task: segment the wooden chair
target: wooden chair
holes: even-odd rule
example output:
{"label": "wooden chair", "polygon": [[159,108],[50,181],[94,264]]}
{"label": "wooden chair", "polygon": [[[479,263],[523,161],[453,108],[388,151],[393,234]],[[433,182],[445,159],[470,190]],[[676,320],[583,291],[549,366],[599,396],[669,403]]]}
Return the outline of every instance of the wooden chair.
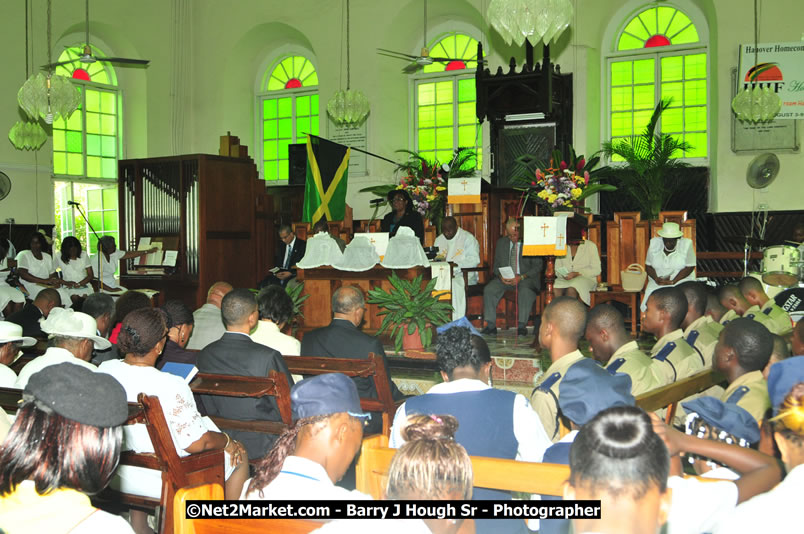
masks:
{"label": "wooden chair", "polygon": [[195,394],[242,398],[259,398],[270,396],[275,398],[281,416],[282,422],[266,421],[244,421],[212,416],[210,417],[219,428],[273,434],[281,434],[292,422],[290,395],[290,388],[285,374],[271,370],[267,377],[238,376],[202,373],[198,373],[190,385],[191,389]]}
{"label": "wooden chair", "polygon": [[692,395],[699,393],[723,382],[724,378],[720,373],[712,370],[705,370],[686,378],[642,394],[636,397],[636,405],[648,412],[652,412],[667,408],[665,420],[669,425],[672,421],[675,415],[678,403]]}
{"label": "wooden chair", "polygon": [[383,426],[383,435],[389,436],[392,421],[396,411],[396,404],[391,394],[391,388],[387,370],[382,357],[370,352],[367,359],[293,356],[284,356],[285,361],[291,373],[307,376],[329,373],[342,373],[350,377],[372,378],[377,392],[377,399],[360,398],[361,406],[365,411],[382,412]]}
{"label": "wooden chair", "polygon": [[[564,483],[569,479],[569,466],[556,464],[523,462],[512,460],[471,456],[475,487],[549,495],[562,496]],[[391,460],[398,450],[388,448],[388,438],[382,434],[364,438],[356,470],[356,484],[359,491],[369,494],[376,499],[383,499],[387,476]]]}
{"label": "wooden chair", "polygon": [[311,520],[289,519],[254,519],[250,518],[234,519],[229,518],[199,519],[187,518],[185,512],[187,501],[198,500],[223,500],[223,488],[218,484],[205,484],[197,486],[182,488],[176,492],[173,505],[176,512],[173,516],[173,526],[175,534],[217,534],[221,533],[236,534],[306,534],[321,527],[321,522]]}

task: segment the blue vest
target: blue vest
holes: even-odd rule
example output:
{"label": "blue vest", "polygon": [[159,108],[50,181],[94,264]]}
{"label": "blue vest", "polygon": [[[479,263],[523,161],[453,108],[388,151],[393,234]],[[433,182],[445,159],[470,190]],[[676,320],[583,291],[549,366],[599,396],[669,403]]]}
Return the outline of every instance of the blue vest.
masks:
{"label": "blue vest", "polygon": [[[549,463],[569,465],[569,460],[571,443],[555,443],[545,451],[543,462]],[[539,534],[567,534],[570,530],[570,521],[565,519],[552,519],[548,520],[540,520],[539,525]],[[560,497],[549,495],[542,495],[542,500],[562,500]]]}
{"label": "blue vest", "polygon": [[[515,459],[518,448],[518,442],[514,433],[513,418],[513,407],[516,394],[509,391],[489,389],[487,390],[446,394],[425,394],[407,399],[404,410],[408,416],[414,414],[424,414],[428,415],[447,414],[456,417],[460,423],[454,439],[464,447],[469,455],[508,459]],[[476,520],[477,533],[499,533],[528,532],[524,520]],[[511,500],[511,494],[504,491],[481,488],[473,488],[473,500]]]}

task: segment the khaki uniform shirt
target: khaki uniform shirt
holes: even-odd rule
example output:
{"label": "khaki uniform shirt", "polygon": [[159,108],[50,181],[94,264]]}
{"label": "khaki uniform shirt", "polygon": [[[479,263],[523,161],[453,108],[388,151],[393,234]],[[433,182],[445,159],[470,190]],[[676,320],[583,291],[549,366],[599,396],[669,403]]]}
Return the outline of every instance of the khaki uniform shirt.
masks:
{"label": "khaki uniform shirt", "polygon": [[631,379],[631,392],[633,396],[637,396],[660,386],[652,371],[652,365],[653,361],[650,357],[640,350],[636,341],[630,341],[619,348],[611,357],[605,367],[611,374],[622,373],[629,375]]}
{"label": "khaki uniform shirt", "polygon": [[741,317],[733,310],[728,310],[721,318],[719,322],[720,324],[724,326],[732,320]]}
{"label": "khaki uniform shirt", "polygon": [[704,358],[704,367],[711,367],[713,359],[714,350],[718,340],[720,332],[724,327],[714,321],[711,317],[704,315],[690,324],[684,332],[684,339]]}
{"label": "khaki uniform shirt", "polygon": [[762,306],[760,311],[770,319],[774,325],[775,330],[769,328],[772,333],[782,336],[786,336],[792,333],[793,325],[792,321],[788,313],[786,312],[771,299]]}
{"label": "khaki uniform shirt", "polygon": [[[754,305],[746,310],[743,316],[745,318],[753,319],[754,321],[758,322],[764,326],[772,333],[781,335],[778,331],[778,324],[767,315],[761,311],[760,306]],[[788,328],[788,332],[792,331],[792,327]]]}
{"label": "khaki uniform shirt", "polygon": [[657,341],[651,351],[651,357],[653,358],[652,369],[654,376],[661,386],[686,378],[704,369],[703,357],[691,346],[685,341],[681,328],[667,334]]}
{"label": "khaki uniform shirt", "polygon": [[767,383],[763,376],[761,371],[754,371],[742,375],[729,385],[725,392],[719,399],[728,403],[730,398],[740,407],[749,412],[759,424],[764,417],[766,411],[771,405],[767,388]]}
{"label": "khaki uniform shirt", "polygon": [[546,433],[553,443],[560,439],[558,417],[558,403],[559,385],[569,369],[573,364],[585,358],[580,351],[576,350],[563,356],[551,364],[537,382],[531,396],[531,405],[540,418]]}

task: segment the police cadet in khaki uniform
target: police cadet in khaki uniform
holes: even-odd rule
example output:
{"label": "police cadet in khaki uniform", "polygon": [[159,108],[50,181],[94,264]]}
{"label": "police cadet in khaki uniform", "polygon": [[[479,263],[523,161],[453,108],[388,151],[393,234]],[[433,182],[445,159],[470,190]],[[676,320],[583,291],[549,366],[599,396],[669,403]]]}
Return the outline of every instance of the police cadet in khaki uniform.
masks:
{"label": "police cadet in khaki uniform", "polygon": [[706,315],[707,299],[707,292],[702,283],[690,281],[682,283],[678,287],[684,294],[688,303],[688,309],[687,314],[681,326],[684,330],[684,338],[704,359],[704,367],[709,368],[712,364],[714,349],[723,326],[713,320],[710,316]]}
{"label": "police cadet in khaki uniform", "polygon": [[578,343],[585,330],[587,312],[585,306],[576,299],[568,297],[556,297],[544,310],[538,336],[541,348],[549,350],[552,363],[539,380],[531,395],[531,405],[540,418],[548,437],[554,442],[559,441],[558,400],[559,386],[563,377],[573,364],[585,358],[578,348]]}
{"label": "police cadet in khaki uniform", "polygon": [[767,295],[762,284],[756,278],[750,277],[746,277],[739,283],[739,288],[745,298],[752,306],[746,311],[746,315],[762,313],[769,318],[772,326],[766,325],[771,333],[785,337],[791,335],[793,328],[793,323],[789,315],[771,299]]}
{"label": "police cadet in khaki uniform", "polygon": [[737,284],[732,284],[722,287],[719,291],[718,296],[722,305],[736,314],[727,321],[720,321],[725,326],[738,317],[742,317],[752,319],[764,325],[769,331],[773,332],[775,328],[772,320],[766,315],[761,312],[759,306],[753,306],[745,299]]}
{"label": "police cadet in khaki uniform", "polygon": [[747,318],[739,318],[730,322],[723,330],[715,350],[714,369],[724,374],[729,385],[720,399],[724,402],[737,405],[747,411],[760,423],[770,405],[767,384],[762,372],[769,360],[773,349],[773,337],[767,328],[755,321]]}
{"label": "police cadet in khaki uniform", "polygon": [[652,370],[660,385],[665,385],[690,376],[704,369],[703,357],[685,340],[680,326],[686,315],[688,308],[687,302],[683,292],[675,287],[668,286],[657,289],[648,299],[646,311],[642,314],[642,330],[656,336],[658,340],[651,350],[651,355],[653,359]]}
{"label": "police cadet in khaki uniform", "polygon": [[594,359],[603,364],[610,374],[614,375],[620,373],[628,375],[631,379],[631,394],[636,396],[656,388],[660,385],[657,381],[652,371],[652,359],[640,350],[636,341],[631,340],[625,328],[622,314],[610,304],[606,303],[594,307],[589,313],[586,327],[585,336],[590,346]]}

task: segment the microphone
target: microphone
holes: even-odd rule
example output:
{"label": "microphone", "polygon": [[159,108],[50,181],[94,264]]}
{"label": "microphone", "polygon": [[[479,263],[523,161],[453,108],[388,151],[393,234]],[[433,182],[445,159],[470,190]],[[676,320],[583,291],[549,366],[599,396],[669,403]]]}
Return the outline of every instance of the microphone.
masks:
{"label": "microphone", "polygon": [[75,206],[80,206],[80,204],[79,202],[71,201],[67,201],[68,205]]}

